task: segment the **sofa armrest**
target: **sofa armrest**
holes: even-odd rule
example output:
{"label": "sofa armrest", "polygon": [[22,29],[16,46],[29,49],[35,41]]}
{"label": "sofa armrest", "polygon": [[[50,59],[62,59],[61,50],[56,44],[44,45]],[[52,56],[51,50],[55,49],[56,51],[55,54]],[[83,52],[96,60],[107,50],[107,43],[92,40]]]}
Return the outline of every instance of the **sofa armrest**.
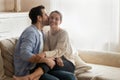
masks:
{"label": "sofa armrest", "polygon": [[120,67],[120,53],[114,52],[110,52],[96,51],[80,51],[79,49],[78,53],[79,55],[85,62],[94,64],[98,64],[110,66],[116,67]]}

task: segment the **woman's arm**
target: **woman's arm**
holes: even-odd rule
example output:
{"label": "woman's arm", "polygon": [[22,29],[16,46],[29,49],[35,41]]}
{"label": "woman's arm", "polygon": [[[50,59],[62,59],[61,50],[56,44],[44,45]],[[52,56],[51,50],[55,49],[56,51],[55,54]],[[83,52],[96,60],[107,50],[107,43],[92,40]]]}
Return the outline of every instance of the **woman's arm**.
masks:
{"label": "woman's arm", "polygon": [[[70,47],[69,39],[68,35],[66,31],[62,31],[60,34],[59,36],[58,34],[57,42],[55,47],[56,48],[50,51],[46,51],[44,52],[46,55],[46,57],[61,57],[62,56],[67,52],[71,51],[69,47]],[[48,38],[50,38],[49,36]]]}

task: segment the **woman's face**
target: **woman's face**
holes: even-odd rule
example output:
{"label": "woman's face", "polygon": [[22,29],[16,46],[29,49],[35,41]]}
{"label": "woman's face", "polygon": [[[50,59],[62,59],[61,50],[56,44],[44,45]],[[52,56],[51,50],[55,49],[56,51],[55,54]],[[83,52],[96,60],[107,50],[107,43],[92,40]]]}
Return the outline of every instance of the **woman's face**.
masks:
{"label": "woman's face", "polygon": [[51,27],[52,28],[57,28],[61,23],[60,15],[57,13],[53,12],[49,17],[49,24]]}

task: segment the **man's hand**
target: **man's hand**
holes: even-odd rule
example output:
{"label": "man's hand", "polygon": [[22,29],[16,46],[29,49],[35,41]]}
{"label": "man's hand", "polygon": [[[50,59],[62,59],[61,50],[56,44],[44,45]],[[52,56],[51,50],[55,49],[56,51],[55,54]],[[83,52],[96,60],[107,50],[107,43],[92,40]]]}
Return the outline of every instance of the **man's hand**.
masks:
{"label": "man's hand", "polygon": [[43,51],[42,53],[36,54],[37,56],[41,58],[45,58],[46,56],[46,55]]}
{"label": "man's hand", "polygon": [[44,57],[46,56],[44,52],[36,54],[34,54],[29,60],[30,62],[35,63],[39,63],[42,58],[46,58]]}
{"label": "man's hand", "polygon": [[46,54],[45,56],[45,53],[41,52],[43,53],[40,53],[36,54],[36,61],[38,61],[42,58],[45,58]]}
{"label": "man's hand", "polygon": [[56,61],[57,65],[62,66],[64,66],[63,60],[59,57],[60,58],[56,58]]}

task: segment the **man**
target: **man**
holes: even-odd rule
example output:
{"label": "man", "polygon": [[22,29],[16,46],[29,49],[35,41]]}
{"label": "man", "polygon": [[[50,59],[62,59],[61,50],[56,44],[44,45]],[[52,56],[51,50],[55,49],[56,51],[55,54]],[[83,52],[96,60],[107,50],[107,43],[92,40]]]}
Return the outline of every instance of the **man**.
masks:
{"label": "man", "polygon": [[[46,67],[44,67],[44,65],[46,64],[49,66],[47,67],[54,68],[52,67],[56,64],[55,63],[53,58],[42,58],[45,57],[44,55],[40,54],[43,50],[43,46],[44,44],[43,39],[42,28],[46,25],[48,25],[48,17],[45,11],[45,7],[41,5],[42,6],[38,6],[31,9],[29,13],[29,16],[32,22],[32,25],[31,25],[27,28],[24,30],[19,39],[16,45],[14,57],[14,61],[15,73],[14,80],[33,80],[40,77],[40,75],[44,74],[44,68],[46,69]],[[30,71],[34,68],[36,63],[45,63],[42,67],[37,68],[39,69],[38,72],[32,72],[32,76],[30,73]]]}

